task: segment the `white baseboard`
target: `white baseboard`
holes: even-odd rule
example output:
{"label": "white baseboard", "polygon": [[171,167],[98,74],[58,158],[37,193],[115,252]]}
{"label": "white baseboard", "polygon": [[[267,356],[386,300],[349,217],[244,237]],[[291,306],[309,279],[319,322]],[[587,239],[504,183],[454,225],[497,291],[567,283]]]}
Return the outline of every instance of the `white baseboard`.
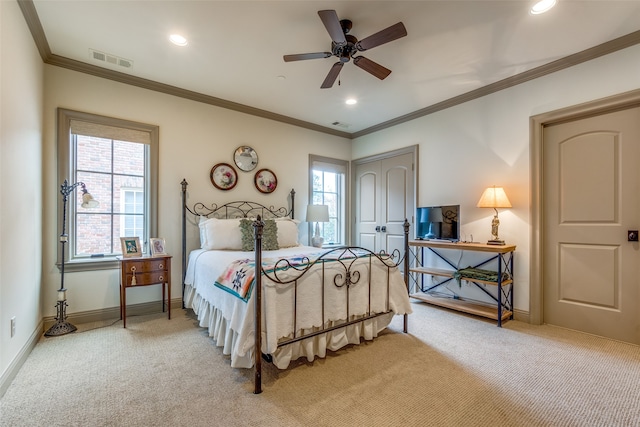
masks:
{"label": "white baseboard", "polygon": [[[78,324],[102,321],[115,320],[120,318],[120,306],[108,308],[68,314],[67,321],[72,324]],[[162,311],[161,305],[160,301],[143,303],[131,305],[127,305],[127,317],[135,315],[144,315],[158,313]],[[43,328],[41,332],[43,333],[55,323],[55,317],[48,317],[43,319]],[[182,308],[182,299],[171,299],[171,309],[177,309]]]}
{"label": "white baseboard", "polygon": [[42,333],[42,328],[43,322],[41,321],[35,331],[34,331],[16,357],[12,360],[7,369],[0,378],[0,397],[4,396],[5,393],[23,365],[31,352],[37,343]]}
{"label": "white baseboard", "polygon": [[513,314],[514,316],[514,320],[522,321],[522,322],[526,323],[530,323],[530,313],[526,311],[518,310],[514,310]]}

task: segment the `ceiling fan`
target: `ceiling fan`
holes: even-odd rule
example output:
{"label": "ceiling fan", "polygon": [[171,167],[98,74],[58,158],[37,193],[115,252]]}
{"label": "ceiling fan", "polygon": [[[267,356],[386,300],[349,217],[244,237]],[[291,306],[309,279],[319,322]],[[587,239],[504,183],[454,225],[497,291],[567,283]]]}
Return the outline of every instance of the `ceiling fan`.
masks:
{"label": "ceiling fan", "polygon": [[348,34],[352,27],[352,21],[345,19],[339,20],[335,10],[320,10],[318,14],[330,36],[332,40],[331,47],[331,52],[321,52],[300,54],[284,55],[284,62],[312,59],[325,58],[333,56],[339,57],[339,61],[333,65],[320,88],[331,88],[338,76],[344,64],[352,59],[355,65],[383,81],[392,71],[363,56],[353,56],[359,52],[367,50],[406,36],[407,32],[402,22],[393,25],[359,41],[352,35]]}

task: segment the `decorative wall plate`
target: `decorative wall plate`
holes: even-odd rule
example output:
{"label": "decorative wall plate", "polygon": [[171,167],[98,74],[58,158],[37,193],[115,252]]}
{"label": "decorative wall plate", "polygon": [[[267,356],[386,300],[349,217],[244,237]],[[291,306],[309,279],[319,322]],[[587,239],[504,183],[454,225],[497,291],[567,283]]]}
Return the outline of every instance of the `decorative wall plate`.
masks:
{"label": "decorative wall plate", "polygon": [[241,146],[236,149],[234,156],[234,161],[236,165],[240,170],[245,171],[249,171],[254,170],[258,163],[258,157],[256,151],[252,148],[248,146]]}
{"label": "decorative wall plate", "polygon": [[277,185],[277,178],[275,174],[271,170],[267,169],[262,169],[255,173],[254,182],[256,187],[260,192],[265,193],[271,193],[276,189]]}
{"label": "decorative wall plate", "polygon": [[213,185],[217,188],[221,190],[229,190],[233,188],[237,183],[237,174],[234,168],[230,165],[226,163],[218,163],[211,169],[210,176],[211,181]]}

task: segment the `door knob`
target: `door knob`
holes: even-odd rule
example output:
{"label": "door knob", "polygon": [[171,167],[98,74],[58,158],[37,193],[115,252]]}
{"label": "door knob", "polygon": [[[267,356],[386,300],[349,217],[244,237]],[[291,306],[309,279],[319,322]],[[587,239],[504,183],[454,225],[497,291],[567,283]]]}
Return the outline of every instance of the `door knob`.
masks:
{"label": "door knob", "polygon": [[380,232],[381,231],[381,227],[380,226],[376,226],[375,229],[376,232]]}
{"label": "door knob", "polygon": [[638,230],[628,230],[628,241],[633,242],[637,242],[638,240]]}
{"label": "door knob", "polygon": [[381,229],[382,232],[386,232],[386,226],[382,226]]}

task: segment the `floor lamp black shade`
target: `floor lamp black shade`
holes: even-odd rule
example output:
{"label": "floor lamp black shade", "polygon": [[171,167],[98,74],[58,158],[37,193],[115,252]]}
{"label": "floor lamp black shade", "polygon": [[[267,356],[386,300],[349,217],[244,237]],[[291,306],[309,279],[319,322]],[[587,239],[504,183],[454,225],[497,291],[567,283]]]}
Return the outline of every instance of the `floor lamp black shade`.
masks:
{"label": "floor lamp black shade", "polygon": [[59,239],[61,247],[60,287],[57,292],[57,311],[56,322],[44,333],[47,337],[64,335],[76,331],[77,327],[66,321],[66,308],[68,305],[66,299],[66,291],[64,283],[65,265],[65,253],[68,236],[66,232],[67,212],[67,207],[68,197],[79,185],[82,190],[82,208],[90,208],[98,206],[98,202],[88,192],[84,183],[80,182],[70,185],[66,179],[61,186],[60,192],[63,198],[63,206],[62,231]]}

